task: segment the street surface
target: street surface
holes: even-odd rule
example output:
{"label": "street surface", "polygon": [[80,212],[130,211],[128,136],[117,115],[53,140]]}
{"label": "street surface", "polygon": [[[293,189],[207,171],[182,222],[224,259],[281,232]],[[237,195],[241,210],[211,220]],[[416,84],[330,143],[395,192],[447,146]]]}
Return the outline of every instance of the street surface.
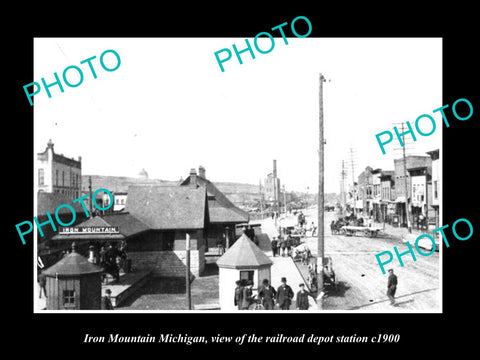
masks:
{"label": "street surface", "polygon": [[[395,312],[399,311],[418,312],[441,312],[441,304],[439,253],[437,252],[429,256],[421,256],[415,252],[418,261],[414,261],[410,254],[403,256],[404,267],[401,267],[395,255],[393,261],[385,266],[385,269],[393,268],[398,280],[395,306],[390,305],[390,301],[386,295],[388,273],[384,275],[381,270],[375,257],[377,253],[388,250],[394,253],[393,246],[397,246],[400,253],[409,250],[400,239],[388,236],[374,238],[359,236],[331,235],[329,223],[339,215],[332,212],[325,212],[325,257],[331,256],[336,277],[337,290],[327,289],[323,304],[323,310],[357,310],[373,312]],[[307,224],[317,223],[317,208],[310,208],[304,212]],[[261,220],[263,231],[272,236],[277,236],[273,229],[273,220],[269,219]],[[312,251],[313,256],[317,256],[317,237],[306,237],[305,242]],[[396,229],[400,232],[407,229]]]}

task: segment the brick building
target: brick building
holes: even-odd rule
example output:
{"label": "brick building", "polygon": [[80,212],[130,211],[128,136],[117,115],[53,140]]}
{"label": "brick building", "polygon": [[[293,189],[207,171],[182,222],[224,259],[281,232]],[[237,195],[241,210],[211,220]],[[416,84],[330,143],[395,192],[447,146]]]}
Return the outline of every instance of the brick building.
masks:
{"label": "brick building", "polygon": [[36,171],[37,169],[37,184],[38,192],[57,193],[64,194],[73,200],[81,196],[82,179],[81,166],[81,156],[77,160],[63,156],[54,152],[54,144],[50,139],[44,152],[37,154]]}

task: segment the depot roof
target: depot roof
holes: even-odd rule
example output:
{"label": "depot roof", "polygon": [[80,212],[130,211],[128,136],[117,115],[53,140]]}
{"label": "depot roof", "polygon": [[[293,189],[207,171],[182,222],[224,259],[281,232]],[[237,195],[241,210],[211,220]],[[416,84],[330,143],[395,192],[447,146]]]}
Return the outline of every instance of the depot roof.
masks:
{"label": "depot roof", "polygon": [[128,192],[128,196],[125,210],[138,219],[151,229],[161,230],[172,229],[201,229],[205,228],[208,217],[208,212],[207,195],[205,187],[175,186],[130,186]]}

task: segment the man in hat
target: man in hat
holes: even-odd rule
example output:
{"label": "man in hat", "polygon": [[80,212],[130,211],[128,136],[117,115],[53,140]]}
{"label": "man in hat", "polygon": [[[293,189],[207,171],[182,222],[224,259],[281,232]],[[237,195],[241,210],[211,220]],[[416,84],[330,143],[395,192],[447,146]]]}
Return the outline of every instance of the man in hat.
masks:
{"label": "man in hat", "polygon": [[389,274],[387,286],[387,295],[391,302],[391,306],[395,304],[395,294],[398,281],[397,282],[397,277],[394,273],[393,269],[389,269],[388,272]]}
{"label": "man in hat", "polygon": [[234,305],[238,307],[238,310],[241,310],[242,308],[243,291],[243,287],[241,281],[239,280],[236,281],[236,286],[234,296]]}
{"label": "man in hat", "polygon": [[308,296],[312,296],[312,295],[309,291],[305,290],[305,286],[302,282],[300,285],[299,283],[300,290],[297,292],[296,297],[296,305],[298,310],[308,310],[309,306]]}
{"label": "man in hat", "polygon": [[242,297],[242,310],[248,310],[249,307],[253,301],[252,291],[253,283],[251,280],[248,280],[245,287],[243,288]]}
{"label": "man in hat", "polygon": [[274,236],[272,242],[271,240],[271,245],[273,256],[274,258],[277,254],[278,248],[278,242]]}
{"label": "man in hat", "polygon": [[110,289],[106,289],[105,291],[105,295],[106,296],[102,297],[102,309],[105,310],[113,310],[113,306],[110,298],[111,296],[111,291]]}
{"label": "man in hat", "polygon": [[289,310],[291,303],[292,299],[294,295],[293,291],[290,286],[286,284],[286,278],[282,276],[281,280],[282,284],[278,287],[277,292],[277,302],[281,310]]}
{"label": "man in hat", "polygon": [[276,293],[275,289],[271,286],[270,287],[268,279],[264,279],[262,283],[263,283],[263,285],[260,289],[258,293],[259,296],[262,301],[262,304],[265,310],[273,310],[274,308],[274,302],[276,294]]}

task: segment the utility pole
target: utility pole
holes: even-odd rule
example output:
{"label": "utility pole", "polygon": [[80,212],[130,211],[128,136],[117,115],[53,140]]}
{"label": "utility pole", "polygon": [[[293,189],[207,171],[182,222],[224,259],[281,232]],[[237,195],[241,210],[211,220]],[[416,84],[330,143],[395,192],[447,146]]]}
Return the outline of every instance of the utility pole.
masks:
{"label": "utility pole", "polygon": [[356,200],[355,182],[354,161],[353,154],[353,150],[354,149],[350,148],[350,157],[352,172],[352,177],[353,195],[353,211],[354,217],[356,214],[356,204],[357,198]]}
{"label": "utility pole", "polygon": [[346,194],[345,185],[346,173],[344,164],[344,160],[342,160],[341,182],[341,191],[342,211],[342,215],[345,216],[346,214]]}
{"label": "utility pole", "polygon": [[[408,175],[406,165],[406,147],[412,143],[408,144],[405,140],[405,136],[402,136],[402,140],[403,144],[402,149],[403,167],[404,179],[405,204],[406,216],[408,233],[409,232],[410,234],[412,231],[410,208],[409,209],[408,200],[409,194],[408,187],[409,189],[408,182]],[[404,123],[400,123],[401,127],[402,135],[404,132]],[[397,125],[399,124],[394,124]]]}
{"label": "utility pole", "polygon": [[93,216],[93,207],[92,190],[92,180],[90,175],[89,177],[89,201],[90,215]]}
{"label": "utility pole", "polygon": [[187,309],[190,310],[192,309],[191,298],[190,274],[190,236],[187,232],[186,237],[186,299]]}
{"label": "utility pole", "polygon": [[317,251],[317,287],[318,287],[317,294],[317,305],[319,310],[323,310],[323,291],[324,287],[323,285],[324,253],[324,130],[323,107],[323,84],[326,80],[322,74],[320,74],[319,79],[319,174],[318,197],[318,228]]}

